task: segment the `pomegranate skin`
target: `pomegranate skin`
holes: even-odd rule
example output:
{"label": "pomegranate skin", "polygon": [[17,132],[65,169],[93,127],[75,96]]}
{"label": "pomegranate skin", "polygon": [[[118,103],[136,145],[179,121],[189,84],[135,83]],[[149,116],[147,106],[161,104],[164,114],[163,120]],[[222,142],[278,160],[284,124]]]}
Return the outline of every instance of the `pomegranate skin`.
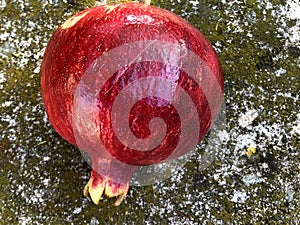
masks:
{"label": "pomegranate skin", "polygon": [[[183,40],[186,47],[198,55],[208,66],[217,79],[223,92],[223,77],[220,63],[216,54],[211,45],[203,35],[186,21],[171,12],[155,7],[137,3],[127,3],[118,5],[105,5],[88,9],[79,13],[68,22],[59,27],[52,37],[46,49],[42,66],[41,81],[42,95],[45,107],[49,120],[56,131],[65,139],[73,145],[77,146],[72,127],[72,112],[74,92],[81,78],[87,69],[98,57],[112,49],[126,43],[143,40],[155,40],[179,43]],[[207,118],[209,125],[201,126],[205,128],[201,133],[201,138],[207,131],[212,121],[209,115]]]}

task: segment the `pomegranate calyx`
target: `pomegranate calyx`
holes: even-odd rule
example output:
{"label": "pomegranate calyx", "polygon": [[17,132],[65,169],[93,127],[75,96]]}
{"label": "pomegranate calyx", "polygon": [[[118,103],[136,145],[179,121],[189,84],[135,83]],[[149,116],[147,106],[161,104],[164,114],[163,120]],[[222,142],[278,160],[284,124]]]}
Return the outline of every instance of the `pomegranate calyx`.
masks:
{"label": "pomegranate calyx", "polygon": [[83,191],[83,194],[86,198],[89,194],[91,198],[91,199],[94,203],[98,205],[103,194],[107,197],[109,198],[113,197],[117,197],[117,199],[115,203],[114,204],[115,206],[119,206],[126,196],[129,188],[129,183],[119,183],[112,180],[109,177],[98,174],[96,171],[92,170],[92,173],[90,178]]}

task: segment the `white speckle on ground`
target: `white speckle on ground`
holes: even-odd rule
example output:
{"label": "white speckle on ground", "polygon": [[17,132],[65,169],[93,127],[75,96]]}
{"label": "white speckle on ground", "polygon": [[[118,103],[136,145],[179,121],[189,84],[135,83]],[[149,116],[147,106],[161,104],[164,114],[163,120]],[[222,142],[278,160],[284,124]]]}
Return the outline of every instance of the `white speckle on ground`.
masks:
{"label": "white speckle on ground", "polygon": [[21,225],[25,225],[32,224],[32,219],[29,217],[24,216],[20,216],[18,219],[19,223],[17,224]]}
{"label": "white speckle on ground", "polygon": [[256,148],[257,144],[256,143],[256,134],[242,134],[244,135],[240,135],[236,137],[237,139],[235,147],[236,150],[242,150],[247,148],[250,147]]}
{"label": "white speckle on ground", "polygon": [[295,192],[292,187],[287,187],[286,190],[286,196],[285,196],[287,200],[291,202],[292,200],[293,202]]}
{"label": "white speckle on ground", "polygon": [[43,202],[44,201],[43,197],[44,193],[44,190],[42,189],[36,189],[35,188],[34,193],[31,197],[31,199],[30,199],[32,203],[38,204]]}
{"label": "white speckle on ground", "polygon": [[264,181],[264,179],[260,178],[255,174],[249,174],[251,175],[247,175],[243,177],[243,182],[248,186],[253,185],[251,184],[256,184],[260,182]]}
{"label": "white speckle on ground", "polygon": [[4,115],[6,116],[2,116],[1,119],[1,120],[9,123],[8,127],[15,127],[17,123],[15,119],[14,119],[9,115]]}
{"label": "white speckle on ground", "polygon": [[6,6],[6,2],[7,1],[3,0],[1,1],[0,2],[0,9],[4,9]]}
{"label": "white speckle on ground", "polygon": [[50,160],[51,158],[49,156],[45,156],[43,159],[45,162]]}
{"label": "white speckle on ground", "polygon": [[244,128],[251,124],[259,115],[261,111],[262,110],[251,109],[253,110],[250,110],[243,114],[238,118],[238,122],[240,126]]}
{"label": "white speckle on ground", "polygon": [[97,220],[94,216],[91,220],[89,225],[99,225],[100,224],[98,220]]}
{"label": "white speckle on ground", "polygon": [[78,213],[82,212],[82,208],[81,208],[78,207],[74,209],[73,214],[80,214]]}
{"label": "white speckle on ground", "polygon": [[278,77],[279,77],[286,74],[287,71],[285,69],[281,68],[277,70],[277,72],[276,70],[274,74]]}
{"label": "white speckle on ground", "polygon": [[2,103],[1,106],[4,107],[8,107],[12,105],[13,103],[13,101],[6,101]]}
{"label": "white speckle on ground", "polygon": [[[0,72],[0,83],[4,83],[6,81],[6,78],[4,77],[4,73],[2,73]],[[2,88],[0,88],[1,90]],[[2,87],[0,86],[0,87]]]}
{"label": "white speckle on ground", "polygon": [[240,191],[235,191],[231,199],[232,202],[239,203],[245,203],[248,197],[247,196],[246,192],[242,191],[244,192]]}
{"label": "white speckle on ground", "polygon": [[297,4],[296,1],[290,0],[288,0],[288,5],[290,8],[290,10],[288,16],[292,19],[297,19],[297,23],[296,24],[290,31],[290,35],[291,41],[299,44],[300,36],[300,6],[299,1]]}
{"label": "white speckle on ground", "polygon": [[295,120],[293,125],[292,126],[291,134],[294,135],[300,135],[300,113],[297,114],[297,119]]}
{"label": "white speckle on ground", "polygon": [[46,185],[46,188],[49,184],[50,179],[48,178],[46,179],[45,179],[42,181],[45,187]]}

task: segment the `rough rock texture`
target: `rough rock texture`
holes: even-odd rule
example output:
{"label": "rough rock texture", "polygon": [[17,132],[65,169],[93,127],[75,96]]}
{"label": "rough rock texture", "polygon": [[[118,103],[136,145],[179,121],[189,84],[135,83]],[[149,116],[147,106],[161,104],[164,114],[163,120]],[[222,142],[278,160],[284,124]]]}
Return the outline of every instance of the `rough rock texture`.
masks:
{"label": "rough rock texture", "polygon": [[[299,125],[300,121],[299,108],[299,38],[295,37],[296,21],[290,20],[287,5],[274,1],[264,1],[260,3],[256,1],[200,1],[154,1],[153,4],[168,9],[185,18],[200,30],[210,40],[220,56],[225,76],[226,124],[221,130],[225,140],[213,164],[203,170],[200,163],[200,157],[205,150],[205,146],[201,144],[195,154],[180,172],[174,173],[172,178],[152,186],[132,187],[124,204],[117,208],[112,206],[113,199],[103,201],[99,206],[94,206],[89,199],[82,197],[81,191],[88,179],[87,175],[90,169],[79,152],[55,133],[45,116],[39,87],[40,69],[44,49],[54,29],[69,17],[87,7],[86,1],[23,1],[1,1],[0,6],[0,155],[0,224],[176,224],[299,224],[300,205],[299,192],[299,167],[300,163],[299,148]],[[239,127],[238,118],[250,109],[263,109],[254,122],[245,128]],[[248,157],[250,152],[249,147],[256,147],[255,153]]]}

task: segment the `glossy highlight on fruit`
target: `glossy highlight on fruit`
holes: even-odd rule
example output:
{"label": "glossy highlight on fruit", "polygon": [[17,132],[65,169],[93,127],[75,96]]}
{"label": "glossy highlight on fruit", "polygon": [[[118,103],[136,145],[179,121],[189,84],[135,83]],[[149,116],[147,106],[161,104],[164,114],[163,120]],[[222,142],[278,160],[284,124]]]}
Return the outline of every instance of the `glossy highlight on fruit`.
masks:
{"label": "glossy highlight on fruit", "polygon": [[126,196],[132,174],[138,166],[148,166],[178,158],[194,148],[203,138],[216,118],[221,105],[223,92],[223,77],[221,65],[215,52],[208,40],[194,27],[178,16],[170,12],[156,7],[138,3],[102,5],[80,12],[69,19],[57,29],[49,42],[43,59],[41,79],[42,96],[48,117],[55,130],[67,141],[90,155],[93,170],[89,181],[84,190],[84,196],[90,194],[93,201],[98,204],[103,193],[109,197],[118,196],[115,205],[119,205]]}

